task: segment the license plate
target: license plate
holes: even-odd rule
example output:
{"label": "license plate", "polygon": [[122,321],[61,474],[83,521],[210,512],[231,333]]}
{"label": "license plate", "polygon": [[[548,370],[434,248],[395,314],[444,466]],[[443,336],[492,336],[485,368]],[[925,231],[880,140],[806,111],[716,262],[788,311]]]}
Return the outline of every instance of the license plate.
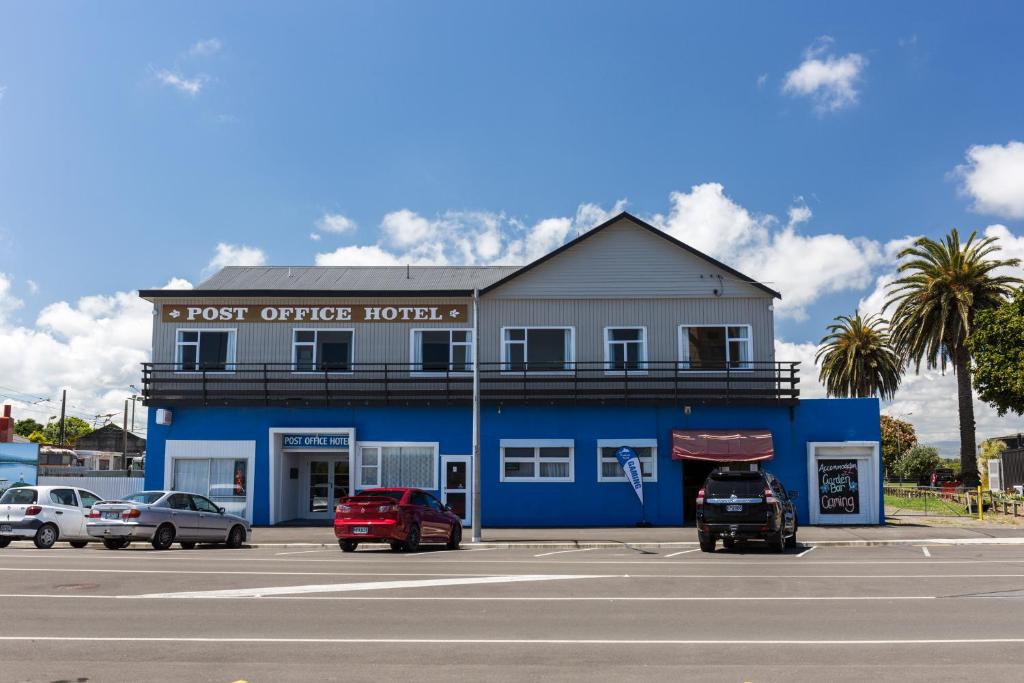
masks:
{"label": "license plate", "polygon": [[726,505],[726,512],[742,512],[744,506],[736,504],[732,504],[730,505]]}
{"label": "license plate", "polygon": [[352,527],[352,534],[369,534],[369,528],[365,526],[358,526],[356,527]]}
{"label": "license plate", "polygon": [[111,520],[115,520],[120,519],[121,515],[117,512],[102,512],[102,519]]}
{"label": "license plate", "polygon": [[5,525],[0,525],[0,533],[11,533],[12,531],[12,526],[7,524],[3,524]]}

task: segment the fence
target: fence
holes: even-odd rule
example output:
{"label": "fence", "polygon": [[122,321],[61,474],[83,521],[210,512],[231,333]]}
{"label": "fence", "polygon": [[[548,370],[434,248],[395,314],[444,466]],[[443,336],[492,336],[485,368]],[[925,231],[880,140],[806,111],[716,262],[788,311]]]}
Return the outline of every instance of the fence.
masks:
{"label": "fence", "polygon": [[72,486],[89,490],[105,500],[116,500],[140,491],[144,490],[144,479],[141,473],[133,476],[126,476],[122,473],[117,473],[117,476],[65,475],[60,476],[42,475],[38,476],[38,485],[43,486]]}
{"label": "fence", "polygon": [[891,484],[885,484],[884,491],[887,516],[951,516],[956,517],[977,516],[979,505],[983,508],[985,514],[998,513],[1015,517],[1024,515],[1024,499],[992,491],[980,491],[972,489],[948,489]]}

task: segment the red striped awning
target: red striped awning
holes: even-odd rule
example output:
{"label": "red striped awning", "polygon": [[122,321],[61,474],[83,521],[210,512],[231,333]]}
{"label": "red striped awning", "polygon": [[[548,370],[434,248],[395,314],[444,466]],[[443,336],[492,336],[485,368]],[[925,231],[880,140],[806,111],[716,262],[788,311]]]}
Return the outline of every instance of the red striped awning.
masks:
{"label": "red striped awning", "polygon": [[771,431],[764,429],[736,429],[732,430],[672,430],[672,460],[694,460],[720,462],[747,462],[769,460],[774,455]]}

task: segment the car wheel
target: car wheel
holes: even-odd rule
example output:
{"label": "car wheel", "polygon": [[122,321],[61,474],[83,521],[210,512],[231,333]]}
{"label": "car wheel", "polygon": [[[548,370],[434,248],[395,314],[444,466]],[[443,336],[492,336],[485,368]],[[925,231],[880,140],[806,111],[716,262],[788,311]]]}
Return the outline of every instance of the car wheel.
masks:
{"label": "car wheel", "polygon": [[125,548],[129,545],[130,541],[127,539],[106,538],[102,541],[105,548],[109,550],[117,550]]}
{"label": "car wheel", "polygon": [[347,553],[350,552],[354,552],[358,546],[358,542],[350,540],[343,540],[339,540],[339,545],[342,551]]}
{"label": "car wheel", "polygon": [[245,540],[245,533],[244,528],[239,525],[235,525],[230,532],[226,544],[228,548],[234,549],[241,548],[241,547]]}
{"label": "car wheel", "polygon": [[179,542],[180,547],[185,550],[193,550],[196,546],[196,542]]}
{"label": "car wheel", "polygon": [[404,543],[395,541],[390,542],[390,547],[392,551],[397,552],[404,551],[405,547]]}
{"label": "car wheel", "polygon": [[781,553],[785,552],[786,547],[784,529],[780,529],[779,533],[776,535],[768,537],[768,542],[770,547],[774,552]]}
{"label": "car wheel", "polygon": [[59,537],[59,530],[55,525],[48,523],[42,526],[36,533],[33,540],[36,547],[40,549],[51,549]]}
{"label": "car wheel", "polygon": [[174,527],[169,524],[164,524],[157,529],[152,539],[151,544],[154,549],[163,551],[169,549],[173,543],[176,535]]}
{"label": "car wheel", "polygon": [[414,524],[410,529],[404,545],[407,552],[415,552],[419,549],[421,537],[420,532],[420,527]]}
{"label": "car wheel", "polygon": [[11,542],[12,539],[9,537],[0,537],[0,548],[4,548],[8,546]]}
{"label": "car wheel", "polygon": [[797,534],[795,528],[793,534],[785,540],[785,548],[797,548]]}
{"label": "car wheel", "polygon": [[84,548],[88,545],[88,541],[69,541],[70,547],[78,549]]}
{"label": "car wheel", "polygon": [[707,536],[700,534],[698,536],[700,548],[702,552],[711,553],[715,552],[715,548],[716,542],[714,536]]}
{"label": "car wheel", "polygon": [[452,528],[449,539],[446,546],[449,550],[458,550],[460,546],[462,535],[462,528],[458,525],[454,525]]}
{"label": "car wheel", "polygon": [[723,539],[723,545],[726,550],[733,550],[736,545],[736,540],[731,538]]}

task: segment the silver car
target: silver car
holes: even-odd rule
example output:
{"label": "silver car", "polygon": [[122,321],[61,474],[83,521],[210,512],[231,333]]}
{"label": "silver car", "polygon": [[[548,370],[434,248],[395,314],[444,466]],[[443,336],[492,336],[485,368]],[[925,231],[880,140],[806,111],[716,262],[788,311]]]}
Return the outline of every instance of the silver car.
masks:
{"label": "silver car", "polygon": [[239,548],[251,534],[251,527],[244,518],[227,513],[204,496],[176,491],[142,491],[118,501],[105,501],[92,506],[86,522],[88,535],[102,540],[106,548],[113,550],[127,547],[133,541],[149,541],[156,550],[166,550],[176,541],[185,549],[194,548],[197,543],[221,543],[230,548]]}

